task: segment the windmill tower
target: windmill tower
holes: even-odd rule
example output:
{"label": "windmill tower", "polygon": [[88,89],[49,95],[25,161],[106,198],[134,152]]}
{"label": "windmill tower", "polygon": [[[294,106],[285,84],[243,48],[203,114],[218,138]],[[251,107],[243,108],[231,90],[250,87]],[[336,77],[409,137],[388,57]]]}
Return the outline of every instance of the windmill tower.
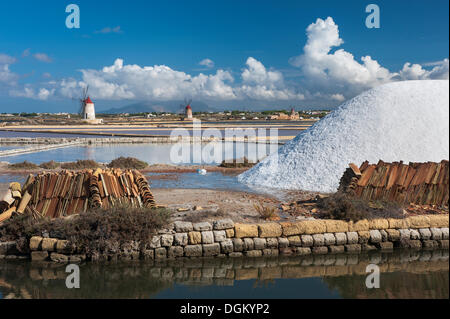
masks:
{"label": "windmill tower", "polygon": [[88,86],[83,89],[82,97],[80,100],[80,112],[79,110],[80,115],[83,120],[95,120],[95,109],[94,104],[88,95],[88,92],[89,86]]}
{"label": "windmill tower", "polygon": [[180,105],[183,111],[185,116],[184,120],[191,120],[195,119],[193,117],[192,109],[190,105],[192,101],[192,99],[186,100],[188,99],[185,99],[183,104]]}

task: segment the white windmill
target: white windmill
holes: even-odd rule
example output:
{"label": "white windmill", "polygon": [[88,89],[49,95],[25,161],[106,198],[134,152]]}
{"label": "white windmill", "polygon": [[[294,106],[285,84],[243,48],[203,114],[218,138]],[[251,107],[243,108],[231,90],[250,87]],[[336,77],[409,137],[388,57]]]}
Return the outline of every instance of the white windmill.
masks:
{"label": "white windmill", "polygon": [[95,109],[94,104],[88,95],[88,92],[89,86],[86,86],[83,90],[82,94],[82,98],[78,101],[80,101],[80,108],[79,113],[82,119],[85,120],[91,121],[95,121],[96,117],[95,116]]}

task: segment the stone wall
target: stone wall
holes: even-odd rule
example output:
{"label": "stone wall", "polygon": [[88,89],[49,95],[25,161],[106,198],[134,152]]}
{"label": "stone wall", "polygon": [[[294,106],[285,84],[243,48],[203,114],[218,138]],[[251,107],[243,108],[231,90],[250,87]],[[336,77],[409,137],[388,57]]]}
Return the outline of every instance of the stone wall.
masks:
{"label": "stone wall", "polygon": [[350,222],[331,220],[310,220],[294,222],[275,222],[256,224],[245,224],[235,223],[229,219],[196,223],[177,221],[151,238],[151,243],[142,251],[138,242],[131,242],[117,248],[117,254],[105,256],[100,254],[88,256],[77,254],[76,243],[70,243],[66,240],[37,237],[30,238],[31,259],[36,260],[48,260],[64,262],[85,260],[146,259],[164,260],[185,257],[191,258],[206,257],[253,257],[287,255],[315,255],[349,253],[357,253],[374,250],[388,251],[398,248],[426,249],[449,249],[449,215],[429,215],[427,216],[415,216],[403,219],[379,219]]}

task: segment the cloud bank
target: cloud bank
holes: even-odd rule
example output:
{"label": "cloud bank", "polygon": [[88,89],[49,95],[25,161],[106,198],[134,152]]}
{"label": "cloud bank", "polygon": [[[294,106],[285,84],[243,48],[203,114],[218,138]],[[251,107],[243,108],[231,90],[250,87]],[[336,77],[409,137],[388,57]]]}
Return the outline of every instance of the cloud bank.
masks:
{"label": "cloud bank", "polygon": [[[68,97],[78,97],[83,87],[89,85],[91,95],[97,99],[112,100],[161,100],[182,99],[187,96],[199,99],[219,101],[253,100],[264,101],[312,101],[317,99],[335,104],[341,102],[375,86],[393,81],[439,79],[449,79],[449,59],[421,65],[406,62],[401,70],[392,72],[370,56],[364,56],[358,59],[351,53],[339,48],[344,42],[340,36],[338,26],[330,16],[324,20],[319,18],[305,29],[307,39],[302,53],[289,59],[292,68],[300,74],[295,81],[286,81],[281,71],[266,67],[261,61],[249,56],[239,74],[235,74],[227,70],[218,69],[212,74],[200,73],[196,75],[173,69],[165,65],[143,66],[132,64],[125,64],[123,59],[117,58],[113,64],[99,69],[81,69],[81,80],[70,78],[48,82],[38,88],[25,87],[21,90],[11,90],[10,95],[39,99],[47,99],[53,96]],[[0,82],[15,78],[8,67],[13,62],[10,57],[0,55]],[[210,71],[215,65],[211,59],[206,58],[198,63]],[[120,31],[119,27],[112,29],[104,29],[102,33]]]}

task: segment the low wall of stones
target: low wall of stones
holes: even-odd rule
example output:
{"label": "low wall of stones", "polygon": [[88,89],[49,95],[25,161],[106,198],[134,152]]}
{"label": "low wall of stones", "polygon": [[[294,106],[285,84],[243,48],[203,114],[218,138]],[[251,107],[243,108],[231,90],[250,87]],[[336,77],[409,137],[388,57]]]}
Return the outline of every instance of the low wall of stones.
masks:
{"label": "low wall of stones", "polygon": [[[441,249],[449,250],[449,215],[428,215],[426,216],[416,216],[403,219],[379,219],[350,222],[331,220],[307,220],[295,222],[274,222],[255,224],[235,223],[229,219],[196,223],[177,221],[170,225],[168,229],[161,230],[151,238],[150,243],[143,249],[139,242],[130,242],[118,247],[115,254],[104,255],[96,253],[90,255],[80,254],[75,244],[65,240],[53,238],[32,237],[30,243],[31,259],[37,261],[50,260],[56,262],[79,262],[87,259],[95,261],[124,259],[133,260],[143,259],[158,260],[182,258],[215,257],[252,257],[290,255],[318,255],[348,253],[352,254],[375,250],[388,251],[398,248],[422,249],[427,250]],[[6,247],[10,250],[14,243],[0,243],[0,255],[8,256]]]}

